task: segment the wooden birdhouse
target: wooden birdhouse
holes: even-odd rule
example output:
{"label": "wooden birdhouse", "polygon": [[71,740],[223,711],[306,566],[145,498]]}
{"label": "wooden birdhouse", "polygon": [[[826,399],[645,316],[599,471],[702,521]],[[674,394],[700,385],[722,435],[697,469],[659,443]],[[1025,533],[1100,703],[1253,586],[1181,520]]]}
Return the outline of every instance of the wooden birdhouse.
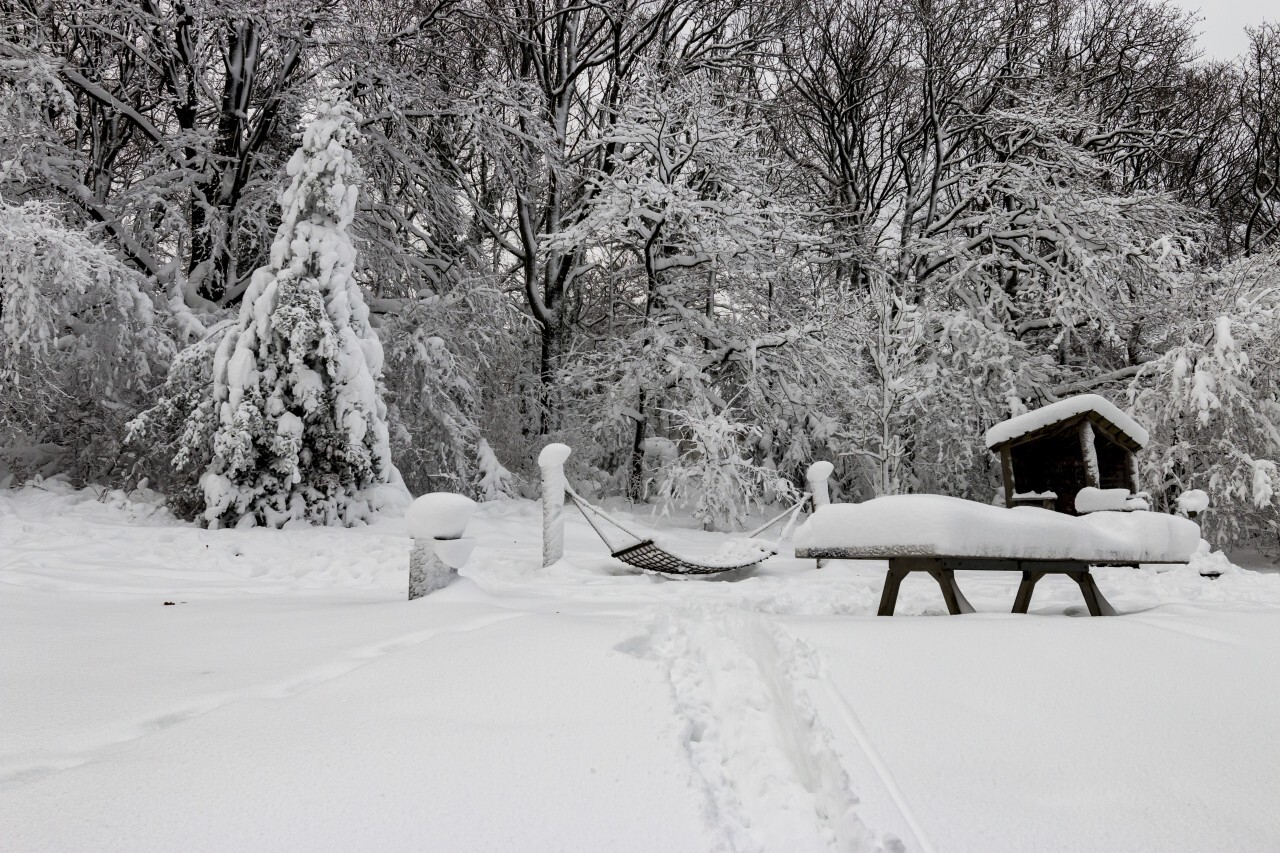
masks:
{"label": "wooden birdhouse", "polygon": [[1068,398],[995,425],[986,434],[986,447],[1000,455],[1006,506],[1041,505],[1065,513],[1076,514],[1075,497],[1079,490],[1087,486],[1104,489],[1123,488],[1136,493],[1138,485],[1136,454],[1147,444],[1148,432],[1103,397],[1092,393]]}

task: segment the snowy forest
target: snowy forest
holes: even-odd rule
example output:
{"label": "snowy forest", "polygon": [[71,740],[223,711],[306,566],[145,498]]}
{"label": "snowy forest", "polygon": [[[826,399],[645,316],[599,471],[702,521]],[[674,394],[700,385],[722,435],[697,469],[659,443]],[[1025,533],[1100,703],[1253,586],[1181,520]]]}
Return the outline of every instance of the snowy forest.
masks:
{"label": "snowy forest", "polygon": [[1151,431],[1139,474],[1157,510],[1188,488],[1206,489],[1214,504],[1200,520],[1209,539],[1279,551],[1280,402],[1280,26],[1262,25],[1233,62],[1200,56],[1195,15],[1154,0],[592,0],[458,1],[0,0],[0,483],[13,486],[35,476],[161,491],[177,514],[210,525],[354,524],[410,493],[449,489],[481,499],[535,493],[537,451],[552,440],[574,447],[568,474],[584,493],[687,507],[710,527],[736,527],[750,509],[792,499],[811,461],[830,459],[841,500],[923,491],[990,502],[1001,487],[999,464],[982,443],[990,425],[1075,392],[1103,393]]}

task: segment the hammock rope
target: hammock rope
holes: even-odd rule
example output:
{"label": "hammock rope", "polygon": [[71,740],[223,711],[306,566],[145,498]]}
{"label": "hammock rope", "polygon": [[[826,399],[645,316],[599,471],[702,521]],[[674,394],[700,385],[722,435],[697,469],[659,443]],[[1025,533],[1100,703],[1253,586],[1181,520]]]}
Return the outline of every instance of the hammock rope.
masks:
{"label": "hammock rope", "polygon": [[[644,536],[632,530],[601,508],[587,501],[566,483],[565,491],[579,508],[584,518],[608,548],[614,558],[640,569],[656,573],[688,575],[720,573],[753,566],[775,554],[781,541],[794,526],[800,512],[811,497],[807,493],[795,504],[748,534],[746,538],[753,539],[789,515],[789,520],[770,547],[759,546],[757,555],[736,555],[718,559],[711,557],[694,560],[674,554],[657,545],[652,536]],[[603,524],[609,525],[633,540],[633,544],[627,545],[618,542],[605,531]]]}

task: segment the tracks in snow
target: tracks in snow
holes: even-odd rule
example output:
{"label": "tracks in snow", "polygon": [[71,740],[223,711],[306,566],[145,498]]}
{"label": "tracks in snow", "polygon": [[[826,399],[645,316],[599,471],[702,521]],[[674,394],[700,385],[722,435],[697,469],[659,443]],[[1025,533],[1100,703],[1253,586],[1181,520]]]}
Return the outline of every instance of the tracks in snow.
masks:
{"label": "tracks in snow", "polygon": [[0,765],[0,791],[22,786],[54,773],[76,767],[92,761],[104,750],[148,736],[242,700],[283,700],[317,686],[340,678],[388,655],[413,648],[443,635],[467,633],[520,617],[519,613],[504,612],[475,618],[452,625],[418,631],[353,649],[332,661],[314,666],[301,673],[277,682],[247,687],[241,690],[207,696],[121,726],[112,732],[101,732],[95,745],[72,752],[60,753],[29,753],[5,757]]}
{"label": "tracks in snow", "polygon": [[897,838],[877,839],[856,814],[858,799],[834,745],[832,735],[817,713],[812,696],[820,684],[820,660],[812,649],[760,615],[742,610],[664,611],[649,624],[645,633],[622,644],[618,650],[659,662],[668,673],[677,710],[683,722],[685,743],[696,777],[706,793],[708,818],[721,832],[720,849],[734,853],[837,851],[855,853],[903,849]]}

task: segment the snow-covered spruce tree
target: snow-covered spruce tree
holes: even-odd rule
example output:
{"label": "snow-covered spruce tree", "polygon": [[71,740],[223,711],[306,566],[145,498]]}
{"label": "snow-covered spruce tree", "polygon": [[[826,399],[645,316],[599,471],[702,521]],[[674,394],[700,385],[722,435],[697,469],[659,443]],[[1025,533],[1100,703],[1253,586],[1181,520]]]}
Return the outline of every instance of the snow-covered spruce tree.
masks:
{"label": "snow-covered spruce tree", "polygon": [[259,525],[278,527],[293,520],[348,525],[361,522],[383,503],[407,496],[390,458],[386,411],[381,392],[382,348],[369,322],[368,310],[353,275],[355,252],[348,230],[355,212],[360,170],[349,147],[359,140],[358,112],[337,95],[322,96],[287,168],[290,183],[281,200],[283,216],[267,265],[255,273],[242,305],[239,322],[218,347],[214,367],[214,396],[218,425],[213,438],[213,460],[201,481],[205,498],[204,518],[210,526]]}

